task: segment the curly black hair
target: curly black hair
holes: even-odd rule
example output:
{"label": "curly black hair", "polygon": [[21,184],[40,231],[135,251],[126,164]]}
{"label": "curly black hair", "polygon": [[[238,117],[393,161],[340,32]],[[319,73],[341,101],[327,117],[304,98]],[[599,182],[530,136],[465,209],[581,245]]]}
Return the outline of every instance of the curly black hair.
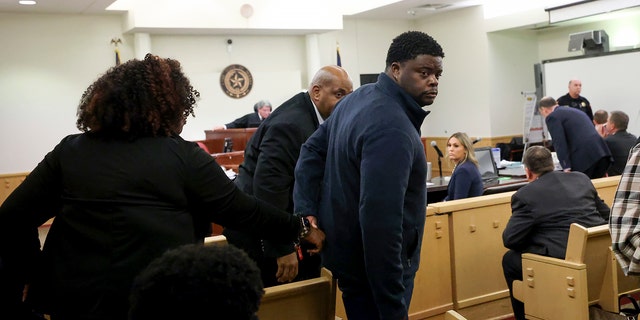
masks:
{"label": "curly black hair", "polygon": [[260,271],[254,261],[243,251],[231,245],[216,245],[188,244],[168,251],[153,261],[135,279],[130,296],[129,320],[199,319],[208,314],[215,314],[209,318],[221,319],[253,319],[264,293]]}
{"label": "curly black hair", "polygon": [[416,31],[409,31],[401,34],[394,38],[388,50],[386,61],[386,68],[389,68],[393,62],[402,62],[415,59],[418,55],[430,55],[444,58],[444,53],[442,47],[430,36],[424,32]]}
{"label": "curly black hair", "polygon": [[77,113],[77,128],[84,132],[89,132],[108,137],[124,137],[128,138],[166,136],[170,136],[180,132],[189,115],[194,116],[194,109],[199,92],[193,89],[188,78],[183,74],[179,61],[147,54],[143,60],[134,59],[117,66],[113,67],[87,88],[81,98]]}

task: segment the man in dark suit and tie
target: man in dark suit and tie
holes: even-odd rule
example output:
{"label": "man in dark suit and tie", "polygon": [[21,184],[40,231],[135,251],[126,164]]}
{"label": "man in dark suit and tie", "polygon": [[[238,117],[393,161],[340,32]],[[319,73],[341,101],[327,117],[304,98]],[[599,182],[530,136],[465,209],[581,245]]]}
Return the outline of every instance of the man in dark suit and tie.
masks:
{"label": "man in dark suit and tie", "polygon": [[613,156],[614,161],[608,172],[609,176],[621,175],[624,170],[630,151],[636,144],[636,138],[633,134],[626,132],[629,120],[629,116],[625,113],[621,111],[612,111],[609,116],[606,126],[608,133],[608,135],[604,138]]}
{"label": "man in dark suit and tie", "polygon": [[604,177],[610,165],[613,161],[611,154],[604,140],[597,132],[592,122],[585,113],[574,108],[563,106],[559,106],[552,97],[545,97],[540,100],[539,107],[539,112],[545,119],[546,124],[552,139],[552,143],[561,165],[564,171],[577,171],[582,172],[590,178],[599,178]]}
{"label": "man in dark suit and tie", "polygon": [[[346,71],[338,66],[325,66],[318,71],[312,80],[307,92],[298,93],[280,106],[264,121],[250,139],[245,150],[245,158],[239,169],[237,184],[242,190],[293,214],[293,201],[294,171],[301,147],[307,139],[330,114],[338,101],[353,91],[352,81]],[[319,256],[310,256],[292,245],[280,246],[252,235],[225,228],[224,233],[230,243],[246,250],[257,263],[261,270],[265,287],[295,280],[302,280],[319,276],[320,270]]]}
{"label": "man in dark suit and tie", "polygon": [[502,262],[504,275],[511,294],[511,301],[515,319],[525,319],[524,304],[512,297],[512,281],[517,280],[522,280],[522,270],[521,253],[533,253],[563,259],[565,255],[570,225],[575,222],[587,228],[607,223],[610,212],[610,208],[600,199],[597,192],[590,179],[584,173],[555,171],[552,156],[549,150],[541,146],[534,146],[526,150],[523,161],[528,184],[519,189],[511,198],[512,215],[503,233],[503,242],[505,247],[509,249],[505,254]]}

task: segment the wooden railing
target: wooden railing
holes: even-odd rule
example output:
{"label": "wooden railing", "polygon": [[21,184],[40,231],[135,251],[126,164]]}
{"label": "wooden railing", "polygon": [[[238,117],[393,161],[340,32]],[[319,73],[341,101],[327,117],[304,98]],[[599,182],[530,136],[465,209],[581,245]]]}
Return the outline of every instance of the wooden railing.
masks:
{"label": "wooden railing", "polygon": [[[426,209],[426,220],[421,255],[421,266],[416,276],[413,298],[409,309],[410,319],[422,319],[443,313],[450,309],[460,309],[507,297],[508,291],[502,272],[501,259],[506,250],[503,245],[501,235],[511,214],[510,199],[513,192],[504,193],[430,204]],[[620,176],[592,180],[601,198],[611,207]],[[0,202],[4,200],[24,179],[29,173],[17,173],[0,175],[2,190]],[[346,319],[340,292],[337,296],[336,315]]]}

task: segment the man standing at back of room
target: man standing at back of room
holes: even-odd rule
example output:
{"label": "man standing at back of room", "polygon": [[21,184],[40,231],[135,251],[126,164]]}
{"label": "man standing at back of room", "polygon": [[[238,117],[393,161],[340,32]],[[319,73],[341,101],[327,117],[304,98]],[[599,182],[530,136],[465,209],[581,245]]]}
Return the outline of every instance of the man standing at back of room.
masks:
{"label": "man standing at back of room", "polygon": [[[239,169],[238,177],[236,181],[240,189],[293,214],[293,201],[292,196],[294,181],[294,170],[299,154],[301,146],[306,140],[331,113],[338,102],[353,91],[352,81],[346,71],[338,66],[325,66],[318,71],[313,78],[307,92],[299,93],[278,107],[260,126],[251,138],[245,150],[245,158]],[[293,244],[283,245],[260,239],[254,235],[225,228],[224,233],[229,242],[245,250],[257,263],[261,270],[264,286],[268,287],[287,282],[312,278],[320,275],[320,259],[318,255],[311,256],[302,250],[298,253]],[[299,262],[299,255],[303,258]]]}
{"label": "man standing at back of room", "polygon": [[568,93],[560,97],[557,101],[560,106],[568,106],[582,111],[588,116],[591,121],[593,121],[593,114],[591,106],[589,101],[584,97],[580,95],[582,87],[582,81],[577,79],[573,79],[569,81],[568,88]]}
{"label": "man standing at back of room", "polygon": [[592,121],[582,112],[576,109],[564,106],[559,106],[552,97],[543,97],[539,103],[539,109],[540,113],[544,118],[551,137],[553,146],[557,154],[559,162],[564,171],[576,171],[583,172],[592,179],[604,177],[612,161],[611,153],[603,139],[598,133],[595,128]]}
{"label": "man standing at back of room", "polygon": [[394,38],[387,53],[385,72],[380,74],[376,83],[362,86],[340,102],[331,116],[303,145],[295,173],[294,201],[296,212],[318,218],[310,218],[326,231],[326,245],[321,253],[323,264],[337,277],[348,320],[407,319],[415,275],[419,265],[421,244],[424,230],[426,199],[426,158],[420,135],[420,127],[428,112],[421,108],[433,103],[438,93],[439,78],[442,74],[444,53],[440,45],[430,36],[422,32],[409,31]]}

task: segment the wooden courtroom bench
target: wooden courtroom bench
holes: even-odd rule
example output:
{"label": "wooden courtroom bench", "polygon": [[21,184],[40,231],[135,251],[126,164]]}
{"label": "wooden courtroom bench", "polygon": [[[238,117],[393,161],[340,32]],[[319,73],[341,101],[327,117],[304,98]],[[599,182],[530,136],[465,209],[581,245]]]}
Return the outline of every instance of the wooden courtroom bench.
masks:
{"label": "wooden courtroom bench", "polygon": [[[335,320],[336,292],[336,282],[331,273],[328,269],[322,268],[320,277],[271,287],[265,288],[265,293],[261,300],[260,306],[257,315],[260,320],[300,319],[315,320]],[[223,245],[227,243],[226,238],[222,235],[205,238],[205,245]]]}
{"label": "wooden courtroom bench", "polygon": [[504,279],[501,264],[502,257],[506,251],[502,243],[502,233],[511,215],[511,198],[514,191],[451,201],[430,204],[439,216],[447,217],[449,230],[450,244],[450,262],[452,266],[451,280],[453,305],[455,310],[510,296]]}
{"label": "wooden courtroom bench", "polygon": [[445,313],[444,318],[444,320],[465,320],[468,319],[464,317],[460,314],[454,310],[449,310]]}
{"label": "wooden courtroom bench", "polygon": [[212,155],[218,164],[237,173],[238,173],[238,168],[240,164],[244,161],[244,150],[239,150],[241,151],[236,151],[224,153],[213,153]]}
{"label": "wooden courtroom bench", "polygon": [[534,254],[526,253],[522,255],[523,281],[517,280],[513,282],[513,292],[515,298],[525,303],[525,312],[527,319],[566,319],[589,320],[589,306],[598,304],[603,310],[617,314],[620,308],[618,298],[621,293],[640,290],[640,278],[620,276],[622,272],[610,248],[611,240],[608,225],[604,225],[588,228],[575,224],[571,224],[565,260]]}
{"label": "wooden courtroom bench", "polygon": [[236,129],[205,130],[205,140],[202,140],[211,153],[220,153],[224,151],[224,142],[225,138],[231,138],[233,145],[232,151],[237,151],[244,150],[250,138],[258,128],[238,128]]}
{"label": "wooden courtroom bench", "polygon": [[[436,215],[444,215],[448,217],[451,241],[450,256],[452,267],[452,273],[451,277],[453,292],[453,303],[456,310],[510,296],[504,279],[501,265],[502,257],[506,251],[502,243],[502,233],[511,215],[511,197],[515,191],[507,192],[471,198],[428,204],[436,210]],[[611,207],[620,176],[596,179],[592,180],[599,196]]]}
{"label": "wooden courtroom bench", "polygon": [[29,173],[30,172],[21,172],[23,173],[0,174],[0,204],[2,204],[7,197],[23,182]]}
{"label": "wooden courtroom bench", "polygon": [[[437,216],[435,208],[427,207],[426,213],[425,230],[422,243],[420,267],[415,278],[413,295],[409,309],[409,319],[422,319],[436,315],[442,314],[453,307],[452,295],[448,221],[446,216]],[[338,288],[336,300],[336,316],[346,320],[346,314],[341,297],[341,292]]]}

